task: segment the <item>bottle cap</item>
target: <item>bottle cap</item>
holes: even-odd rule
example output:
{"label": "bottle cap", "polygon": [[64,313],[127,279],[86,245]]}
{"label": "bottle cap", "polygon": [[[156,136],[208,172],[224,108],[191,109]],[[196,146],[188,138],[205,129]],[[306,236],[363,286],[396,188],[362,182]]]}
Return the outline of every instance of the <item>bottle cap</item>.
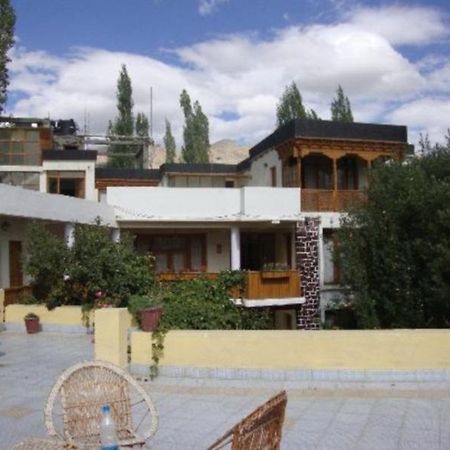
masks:
{"label": "bottle cap", "polygon": [[110,411],[110,405],[108,404],[106,404],[102,406],[101,409],[102,413],[109,413]]}

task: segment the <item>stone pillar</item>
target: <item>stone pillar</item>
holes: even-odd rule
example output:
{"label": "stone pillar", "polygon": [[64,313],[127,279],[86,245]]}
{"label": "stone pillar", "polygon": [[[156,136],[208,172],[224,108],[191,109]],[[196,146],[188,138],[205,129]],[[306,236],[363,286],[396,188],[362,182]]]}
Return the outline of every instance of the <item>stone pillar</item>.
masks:
{"label": "stone pillar", "polygon": [[299,307],[297,320],[299,329],[303,329],[307,330],[320,328],[320,319],[319,315],[320,305],[319,263],[319,251],[318,247],[319,241],[319,234],[320,218],[307,218],[297,223],[296,236],[296,248],[297,266],[301,273],[301,283],[302,293],[305,298],[305,303]]}
{"label": "stone pillar", "polygon": [[127,308],[103,308],[95,310],[95,359],[113,363],[123,368],[128,365],[127,350],[127,334],[130,323],[130,318]]}
{"label": "stone pillar", "polygon": [[112,231],[112,238],[113,242],[117,243],[120,242],[120,236],[121,238],[120,229],[118,228],[114,228]]}
{"label": "stone pillar", "polygon": [[75,240],[75,224],[73,223],[66,223],[65,226],[65,240],[68,247],[71,248],[73,247]]}
{"label": "stone pillar", "polygon": [[233,226],[231,229],[231,270],[240,270],[241,266],[240,243],[240,232],[239,227]]}

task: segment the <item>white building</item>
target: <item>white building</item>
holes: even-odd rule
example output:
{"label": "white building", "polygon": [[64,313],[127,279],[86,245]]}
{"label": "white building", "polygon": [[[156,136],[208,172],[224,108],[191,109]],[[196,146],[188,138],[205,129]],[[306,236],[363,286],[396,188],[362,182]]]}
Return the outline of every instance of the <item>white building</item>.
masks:
{"label": "white building", "polygon": [[[51,150],[51,127],[46,124],[28,127],[0,128],[0,182],[40,191],[40,193],[0,185],[0,287],[20,286],[26,282],[17,274],[20,269],[19,242],[23,242],[24,224],[32,218],[50,222],[57,232],[65,232],[68,238],[73,222],[87,223],[100,215],[106,225],[134,234],[137,251],[154,253],[160,279],[189,278],[201,273],[211,276],[224,269],[247,270],[247,288],[242,304],[250,307],[269,306],[274,308],[278,326],[282,328],[315,328],[324,317],[326,303],[340,293],[338,268],[333,263],[334,232],[346,207],[364,198],[368,170],[376,159],[403,158],[408,149],[406,127],[354,123],[346,124],[324,121],[297,120],[277,130],[250,150],[249,157],[238,164],[164,164],[159,170],[95,168],[95,152],[75,149]],[[21,152],[16,152],[19,132],[22,128]]]}

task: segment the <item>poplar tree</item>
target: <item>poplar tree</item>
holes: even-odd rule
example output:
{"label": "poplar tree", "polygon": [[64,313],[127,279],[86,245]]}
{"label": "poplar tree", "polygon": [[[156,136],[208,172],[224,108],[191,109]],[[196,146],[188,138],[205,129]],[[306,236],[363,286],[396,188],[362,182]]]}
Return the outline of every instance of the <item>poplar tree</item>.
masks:
{"label": "poplar tree", "polygon": [[301,94],[295,82],[292,82],[290,85],[286,86],[279,103],[277,106],[277,110],[276,114],[277,118],[277,127],[280,127],[294,119],[303,119],[320,120],[320,119],[316,112],[312,109],[309,110],[304,107]]}
{"label": "poplar tree", "polygon": [[185,163],[209,163],[209,122],[198,101],[192,105],[190,97],[186,90],[183,90],[180,96],[180,103],[185,119],[185,123],[183,133],[184,144],[182,148],[182,156]]}
{"label": "poplar tree", "polygon": [[166,153],[166,158],[165,162],[167,163],[171,163],[175,162],[176,152],[176,144],[173,134],[172,136],[171,125],[170,123],[166,118],[165,123],[165,134],[163,139]]}
{"label": "poplar tree", "polygon": [[11,5],[9,0],[0,0],[0,114],[4,109],[4,105],[6,104],[7,96],[7,88],[9,84],[9,78],[7,65],[10,60],[7,53],[14,44],[14,31],[16,19],[15,11]]}
{"label": "poplar tree", "polygon": [[149,136],[149,121],[147,117],[144,113],[138,113],[136,117],[135,130],[136,134],[138,137],[142,137],[144,138]]}
{"label": "poplar tree", "polygon": [[331,115],[333,121],[344,122],[353,122],[353,116],[349,99],[344,93],[343,89],[340,84],[336,92],[336,96],[333,100],[331,104]]}
{"label": "poplar tree", "polygon": [[[118,139],[129,137],[132,138],[134,131],[132,88],[131,81],[127,71],[126,65],[123,64],[119,76],[117,83],[117,92],[116,90],[118,115],[112,123],[110,121],[108,133],[116,140],[115,136],[120,136]],[[134,155],[137,150],[134,145],[118,144],[110,145],[109,165],[112,167],[125,168],[134,167],[136,163]]]}

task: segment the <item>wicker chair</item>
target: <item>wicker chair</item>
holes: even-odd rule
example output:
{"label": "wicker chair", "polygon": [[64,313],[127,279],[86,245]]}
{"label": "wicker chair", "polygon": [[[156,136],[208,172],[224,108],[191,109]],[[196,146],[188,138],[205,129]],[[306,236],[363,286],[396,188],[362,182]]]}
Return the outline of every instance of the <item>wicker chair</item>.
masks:
{"label": "wicker chair", "polygon": [[121,446],[138,446],[143,447],[148,439],[155,434],[158,424],[158,415],[155,407],[150,397],[134,378],[118,367],[108,362],[93,361],[80,363],[73,366],[64,371],[50,392],[45,409],[45,422],[49,436],[56,436],[67,442],[83,448],[99,448],[100,440],[101,406],[105,404],[110,404]]}
{"label": "wicker chair", "polygon": [[232,428],[206,450],[218,450],[230,445],[232,450],[279,450],[287,400],[286,392],[284,390],[259,407]]}

